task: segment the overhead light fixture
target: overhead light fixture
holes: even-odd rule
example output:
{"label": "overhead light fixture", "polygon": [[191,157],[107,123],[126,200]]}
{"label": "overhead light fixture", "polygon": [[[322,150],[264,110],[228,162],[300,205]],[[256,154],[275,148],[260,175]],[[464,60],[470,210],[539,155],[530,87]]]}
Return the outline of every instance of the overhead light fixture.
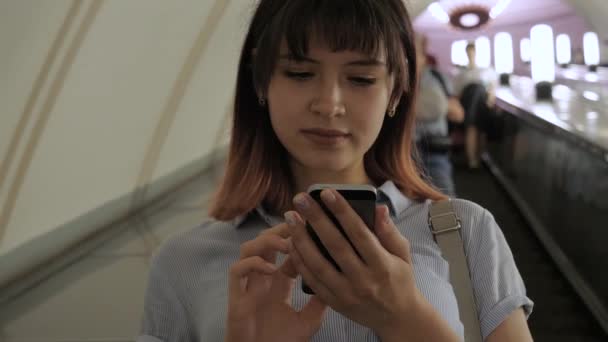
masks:
{"label": "overhead light fixture", "polygon": [[453,65],[462,66],[466,66],[468,63],[468,58],[466,54],[466,50],[467,40],[459,40],[452,43],[451,52],[451,59]]}
{"label": "overhead light fixture", "polygon": [[480,18],[478,15],[471,13],[467,13],[461,16],[460,16],[459,20],[461,25],[467,27],[474,27],[480,24]]}
{"label": "overhead light fixture", "polygon": [[556,55],[558,64],[564,68],[568,66],[571,60],[571,44],[569,36],[566,34],[561,34],[556,37]]}
{"label": "overhead light fixture", "polygon": [[532,78],[535,84],[536,90],[536,96],[537,100],[546,100],[551,101],[552,97],[553,83],[555,79],[555,65],[554,42],[553,31],[550,26],[544,24],[540,24],[533,27],[530,32],[531,46],[531,70]]}
{"label": "overhead light fixture", "polygon": [[485,25],[489,20],[489,10],[487,7],[479,5],[467,5],[455,9],[451,12],[449,16],[450,20],[450,24],[454,27],[464,30],[473,30],[481,27]]}
{"label": "overhead light fixture", "polygon": [[592,111],[586,114],[587,119],[591,121],[594,121],[598,119],[599,117],[599,116],[598,112]]}
{"label": "overhead light fixture", "polygon": [[500,0],[491,10],[489,15],[491,19],[495,19],[497,17],[507,8],[511,1],[512,0]]}
{"label": "overhead light fixture", "polygon": [[510,76],[513,72],[514,68],[512,36],[506,32],[501,32],[496,34],[494,41],[494,56],[496,72],[500,75],[500,84],[507,86],[510,84]]}
{"label": "overhead light fixture", "polygon": [[583,41],[584,57],[585,63],[589,68],[589,70],[595,72],[599,64],[600,60],[599,42],[598,35],[594,32],[588,32],[584,34]]}
{"label": "overhead light fixture", "polygon": [[491,65],[491,44],[489,38],[485,36],[479,36],[475,41],[476,58],[476,63],[479,68],[489,68]]}
{"label": "overhead light fixture", "polygon": [[449,15],[446,13],[438,2],[434,2],[429,5],[428,9],[433,16],[434,17],[438,20],[443,23],[448,23],[450,20]]}
{"label": "overhead light fixture", "polygon": [[529,38],[523,38],[520,42],[520,54],[521,60],[525,63],[530,63],[531,61],[531,43]]}
{"label": "overhead light fixture", "polygon": [[428,9],[432,16],[442,23],[447,23],[456,28],[463,30],[472,30],[477,29],[485,25],[491,20],[497,18],[508,6],[511,0],[440,0],[434,2],[429,5]]}

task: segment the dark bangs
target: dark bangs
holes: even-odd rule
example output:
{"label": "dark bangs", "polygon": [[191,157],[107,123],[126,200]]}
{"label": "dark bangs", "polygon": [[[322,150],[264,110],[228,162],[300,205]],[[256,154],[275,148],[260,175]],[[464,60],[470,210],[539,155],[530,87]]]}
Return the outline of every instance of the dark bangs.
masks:
{"label": "dark bangs", "polygon": [[253,61],[253,70],[254,82],[259,93],[264,94],[277,61],[281,42],[285,39],[291,57],[297,60],[307,56],[310,40],[313,36],[333,51],[353,50],[376,59],[384,51],[389,73],[395,75],[395,89],[398,94],[409,88],[408,77],[405,77],[409,57],[404,50],[403,39],[408,40],[411,27],[402,19],[408,17],[403,8],[395,7],[392,1],[366,0],[279,0],[277,1],[265,1],[268,6],[275,5],[273,14],[264,24],[257,27],[261,29],[253,34],[257,38],[256,51]]}

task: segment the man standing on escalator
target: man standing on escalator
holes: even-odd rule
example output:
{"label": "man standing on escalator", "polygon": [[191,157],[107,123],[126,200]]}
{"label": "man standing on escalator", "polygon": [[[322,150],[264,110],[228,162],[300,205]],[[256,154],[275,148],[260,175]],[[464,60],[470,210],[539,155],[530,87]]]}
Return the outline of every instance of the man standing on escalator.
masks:
{"label": "man standing on escalator", "polygon": [[452,166],[450,158],[451,140],[448,134],[448,120],[458,123],[464,120],[464,111],[458,99],[452,95],[451,85],[446,77],[436,69],[426,64],[426,52],[423,47],[423,38],[417,35],[416,44],[419,79],[419,94],[415,108],[416,118],[416,141],[420,157],[421,165],[432,184],[450,197],[455,197],[455,189],[452,174]]}

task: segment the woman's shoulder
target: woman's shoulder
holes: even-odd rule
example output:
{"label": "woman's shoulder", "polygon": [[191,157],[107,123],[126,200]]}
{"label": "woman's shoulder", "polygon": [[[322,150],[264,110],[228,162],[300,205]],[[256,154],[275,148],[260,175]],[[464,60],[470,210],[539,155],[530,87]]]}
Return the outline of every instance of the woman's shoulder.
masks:
{"label": "woman's shoulder", "polygon": [[475,220],[479,218],[487,213],[489,213],[487,209],[477,203],[467,199],[457,198],[453,198],[455,199],[451,199],[454,209],[461,219],[465,218],[469,220]]}
{"label": "woman's shoulder", "polygon": [[454,199],[452,204],[461,224],[461,232],[465,249],[481,249],[494,248],[494,246],[503,244],[504,238],[502,231],[491,212],[482,206],[472,201],[461,199]]}
{"label": "woman's shoulder", "polygon": [[493,221],[493,217],[489,210],[476,202],[466,199],[456,198],[451,200],[455,212],[460,221],[463,231],[475,231],[488,225],[489,221]]}
{"label": "woman's shoulder", "polygon": [[[449,200],[451,201],[456,214],[462,219],[464,217],[468,219],[478,217],[481,215],[484,215],[489,211],[480,205],[472,201],[465,199],[457,198],[453,198]],[[412,203],[403,213],[405,216],[416,215],[428,215],[428,212],[433,202],[430,198],[426,200],[418,201]]]}
{"label": "woman's shoulder", "polygon": [[[460,233],[465,251],[466,251],[469,258],[473,259],[491,254],[490,251],[500,251],[499,255],[508,255],[510,252],[502,231],[491,212],[479,204],[469,200],[463,199],[451,199],[453,209],[460,223]],[[407,213],[401,218],[408,223],[420,228],[424,226],[426,230],[425,235],[427,238],[431,238],[432,234],[428,219],[429,211],[432,204],[431,199],[408,208]]]}
{"label": "woman's shoulder", "polygon": [[[466,199],[454,198],[451,201],[453,209],[461,224],[461,228],[463,236],[466,240],[470,240],[479,236],[478,230],[493,229],[496,224],[492,215],[486,208],[472,201]],[[408,219],[427,223],[428,214],[433,201],[429,199],[425,201],[417,202],[408,208],[403,214],[403,219]]]}

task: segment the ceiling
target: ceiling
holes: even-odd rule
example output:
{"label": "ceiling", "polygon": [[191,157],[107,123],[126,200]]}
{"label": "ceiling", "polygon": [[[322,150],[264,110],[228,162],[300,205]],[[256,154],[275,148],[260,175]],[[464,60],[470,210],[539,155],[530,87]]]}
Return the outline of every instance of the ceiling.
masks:
{"label": "ceiling", "polygon": [[[542,21],[543,19],[556,18],[573,14],[574,10],[567,2],[560,0],[512,0],[508,6],[499,17],[490,22],[489,26],[494,26],[499,27],[512,25],[520,23],[528,23],[534,21]],[[448,28],[448,24],[441,23],[426,10],[426,6],[434,1],[422,0],[413,0],[410,5],[412,9],[412,14],[421,13],[414,21],[416,28],[426,32],[444,30]],[[494,4],[497,0],[440,0],[440,4],[448,8],[452,5],[466,3],[487,3]]]}

